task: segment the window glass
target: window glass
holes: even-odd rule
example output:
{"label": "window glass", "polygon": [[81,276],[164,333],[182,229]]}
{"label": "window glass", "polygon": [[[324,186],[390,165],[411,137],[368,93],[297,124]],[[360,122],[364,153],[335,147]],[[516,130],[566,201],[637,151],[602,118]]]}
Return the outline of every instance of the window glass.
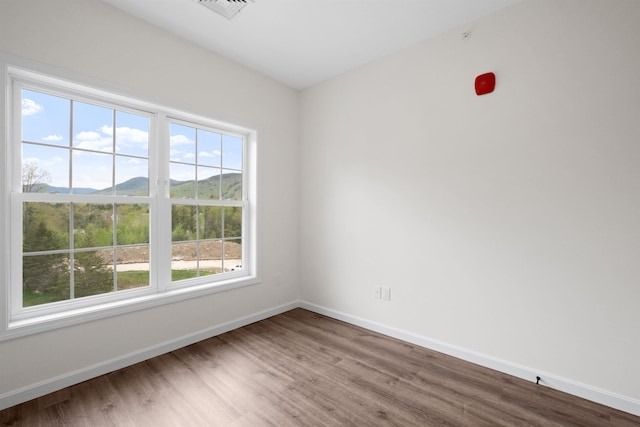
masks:
{"label": "window glass", "polygon": [[26,143],[22,143],[22,191],[26,193],[47,193],[51,192],[60,193],[69,193],[69,168],[70,150],[66,148],[55,147]]}
{"label": "window glass", "polygon": [[22,140],[28,142],[69,147],[70,102],[69,99],[29,90],[22,90]]}
{"label": "window glass", "polygon": [[243,143],[242,139],[234,136],[224,135],[222,143],[223,149],[222,166],[224,168],[240,170],[242,169],[243,150]]}
{"label": "window glass", "polygon": [[196,129],[189,127],[173,123],[170,123],[170,160],[176,162],[194,163],[196,159],[196,147],[195,143],[196,139]]}
{"label": "window glass", "polygon": [[113,110],[108,108],[76,101],[72,103],[73,111],[73,147],[78,149],[95,151],[112,152],[114,148],[113,129]]}
{"label": "window glass", "polygon": [[[117,154],[121,154],[146,158],[149,154],[149,133],[150,119],[146,117],[122,111],[117,111],[115,119],[115,150]],[[107,131],[110,135],[114,133],[113,126]]]}
{"label": "window glass", "polygon": [[[190,200],[189,205],[177,201],[172,207],[172,268],[174,281],[206,275],[235,271],[241,268],[242,260],[242,249],[240,243],[242,236],[242,206],[236,206],[232,201],[242,201],[243,195],[242,163],[244,139],[236,136],[213,132],[195,126],[191,127],[183,124],[171,124],[170,129],[172,145],[171,180],[171,199]],[[182,141],[184,146],[193,147],[198,156],[192,159],[185,150],[181,155],[174,151],[177,141]],[[226,166],[230,168],[224,170],[218,166]]]}
{"label": "window glass", "polygon": [[31,321],[40,328],[42,319],[66,319],[72,313],[95,314],[97,306],[127,307],[140,297],[155,298],[179,288],[200,289],[224,284],[225,288],[253,280],[251,269],[243,266],[251,238],[245,227],[255,230],[255,222],[248,222],[250,202],[244,187],[250,174],[244,168],[247,138],[213,121],[171,111],[136,100],[127,101],[98,90],[49,78],[40,79],[12,68],[12,111],[20,128],[9,132],[14,137],[5,168],[12,173],[11,191],[11,206],[7,211],[11,241],[9,245],[10,262],[7,266],[11,280],[5,288],[11,307],[9,323]]}
{"label": "window glass", "polygon": [[221,163],[221,140],[222,136],[218,133],[199,129],[197,131],[198,153],[198,164],[210,166],[220,167]]}

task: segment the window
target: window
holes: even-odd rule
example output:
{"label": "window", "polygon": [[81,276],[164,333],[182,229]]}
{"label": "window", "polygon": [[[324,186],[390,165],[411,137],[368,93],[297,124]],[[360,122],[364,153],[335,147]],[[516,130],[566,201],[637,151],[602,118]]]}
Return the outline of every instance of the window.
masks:
{"label": "window", "polygon": [[256,282],[255,159],[255,132],[246,129],[16,68],[9,68],[10,88],[9,135],[6,163],[7,177],[10,184],[9,249],[10,283],[7,288],[10,318],[5,328],[5,337],[69,323],[71,317],[82,320],[83,315],[106,315],[195,296]]}
{"label": "window", "polygon": [[220,273],[226,271],[242,270],[243,152],[243,141],[239,137],[221,133],[215,130],[198,127],[172,120],[170,124],[171,149],[170,154],[170,194],[172,205],[172,276],[174,280]]}
{"label": "window", "polygon": [[67,95],[31,88],[36,86],[16,82],[20,97],[21,136],[17,153],[21,153],[21,179],[22,192],[15,195],[15,203],[20,203],[21,218],[13,218],[17,224],[21,219],[21,235],[14,238],[21,243],[22,290],[16,293],[16,314],[28,313],[25,308],[136,288],[149,287],[150,258],[149,254],[151,201],[149,197],[149,132],[153,119],[148,113],[128,111],[78,100]]}

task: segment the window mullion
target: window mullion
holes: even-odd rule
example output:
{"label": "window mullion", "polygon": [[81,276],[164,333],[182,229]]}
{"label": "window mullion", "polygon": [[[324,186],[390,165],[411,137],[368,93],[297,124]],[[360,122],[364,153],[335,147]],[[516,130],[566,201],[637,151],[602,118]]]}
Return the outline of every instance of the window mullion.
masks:
{"label": "window mullion", "polygon": [[[255,194],[247,199],[247,190],[254,186],[255,153],[249,157],[247,141],[255,136],[250,130],[109,92],[87,85],[7,66],[11,84],[7,84],[10,140],[7,145],[5,199],[10,204],[4,235],[11,241],[6,260],[8,275],[5,300],[10,306],[6,324],[1,324],[0,340],[103,316],[107,313],[133,311],[129,307],[150,307],[166,302],[256,283],[255,267],[247,255],[256,253],[253,246]],[[172,283],[172,208],[174,204],[198,211],[195,221],[183,223],[190,233],[184,243],[194,243],[188,250],[197,248],[195,262],[175,269],[196,269],[199,277]],[[50,184],[23,190],[22,173],[32,158],[51,169],[43,171],[54,176],[37,182]],[[171,142],[174,134],[170,122],[196,129],[192,155],[174,159],[174,150],[184,148],[185,140]],[[195,181],[175,190],[175,200],[171,199],[173,166],[178,168],[193,167],[192,175],[175,174],[174,179]],[[148,195],[136,187],[116,189],[117,185],[142,176],[148,177]],[[127,273],[133,270],[146,271],[148,261],[149,287],[144,275]],[[243,268],[234,271],[230,262],[242,259]],[[33,226],[31,219],[43,220],[42,229]],[[42,113],[40,122],[31,118]],[[231,214],[223,217],[225,206]],[[136,144],[147,143],[146,150]],[[112,191],[102,193],[110,184]]]}
{"label": "window mullion", "polygon": [[69,205],[69,271],[70,279],[69,284],[70,288],[69,293],[69,300],[73,300],[75,297],[75,244],[74,219],[74,204],[72,201]]}
{"label": "window mullion", "polygon": [[154,264],[152,281],[156,284],[158,292],[164,292],[170,284],[171,278],[171,202],[169,196],[170,187],[169,166],[169,153],[170,147],[169,138],[169,124],[166,114],[158,113],[153,128],[154,136],[150,139],[154,142],[150,148],[150,154],[155,160],[149,163],[155,177],[155,192],[154,197],[155,207],[151,225],[154,232],[151,237],[154,242],[151,246],[152,264]]}
{"label": "window mullion", "polygon": [[21,153],[22,135],[21,129],[22,85],[18,82],[13,85],[13,90],[10,94],[12,103],[10,107],[11,127],[10,140],[7,145],[6,155],[9,156],[6,161],[11,165],[9,169],[11,176],[6,178],[10,179],[11,191],[9,195],[10,202],[9,227],[5,229],[11,242],[15,242],[9,248],[9,259],[10,273],[7,298],[11,308],[11,317],[20,311],[23,304],[22,283],[22,263],[21,250],[23,246],[22,229],[22,204],[16,202],[15,197],[22,189],[22,182],[21,175],[22,171],[21,158],[17,153]]}

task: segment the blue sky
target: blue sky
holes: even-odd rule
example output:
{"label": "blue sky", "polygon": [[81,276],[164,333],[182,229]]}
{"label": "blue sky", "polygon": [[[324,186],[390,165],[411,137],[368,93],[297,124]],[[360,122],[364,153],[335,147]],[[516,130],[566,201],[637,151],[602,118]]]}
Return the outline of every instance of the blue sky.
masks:
{"label": "blue sky", "polygon": [[[75,101],[73,105],[73,121],[71,115],[71,103],[68,99],[23,89],[22,110],[22,140],[37,144],[22,144],[23,163],[35,163],[51,176],[49,184],[53,186],[68,187],[70,166],[69,155],[70,139],[72,149],[72,187],[106,188],[112,186],[112,176],[115,153],[115,182],[120,183],[135,177],[148,177],[148,155],[150,119],[140,114],[118,111],[108,108]],[[237,137],[172,123],[170,127],[170,139],[171,179],[182,181],[196,178],[201,179],[242,168],[242,139]]]}

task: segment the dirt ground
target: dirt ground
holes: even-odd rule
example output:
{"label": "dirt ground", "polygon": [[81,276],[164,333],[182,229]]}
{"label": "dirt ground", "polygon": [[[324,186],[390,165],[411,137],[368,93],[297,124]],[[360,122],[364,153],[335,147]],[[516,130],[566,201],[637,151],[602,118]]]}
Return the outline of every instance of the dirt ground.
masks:
{"label": "dirt ground", "polygon": [[[128,247],[117,249],[117,260],[118,264],[130,264],[147,263],[149,260],[149,247]],[[197,258],[196,247],[196,243],[177,243],[172,245],[172,261],[195,261]],[[200,260],[222,260],[222,255],[223,245],[221,241],[209,241],[200,243]],[[242,257],[242,248],[241,244],[233,242],[224,242],[224,259],[229,261],[232,260],[240,260]],[[111,264],[111,251],[103,251],[101,254],[106,263]]]}

